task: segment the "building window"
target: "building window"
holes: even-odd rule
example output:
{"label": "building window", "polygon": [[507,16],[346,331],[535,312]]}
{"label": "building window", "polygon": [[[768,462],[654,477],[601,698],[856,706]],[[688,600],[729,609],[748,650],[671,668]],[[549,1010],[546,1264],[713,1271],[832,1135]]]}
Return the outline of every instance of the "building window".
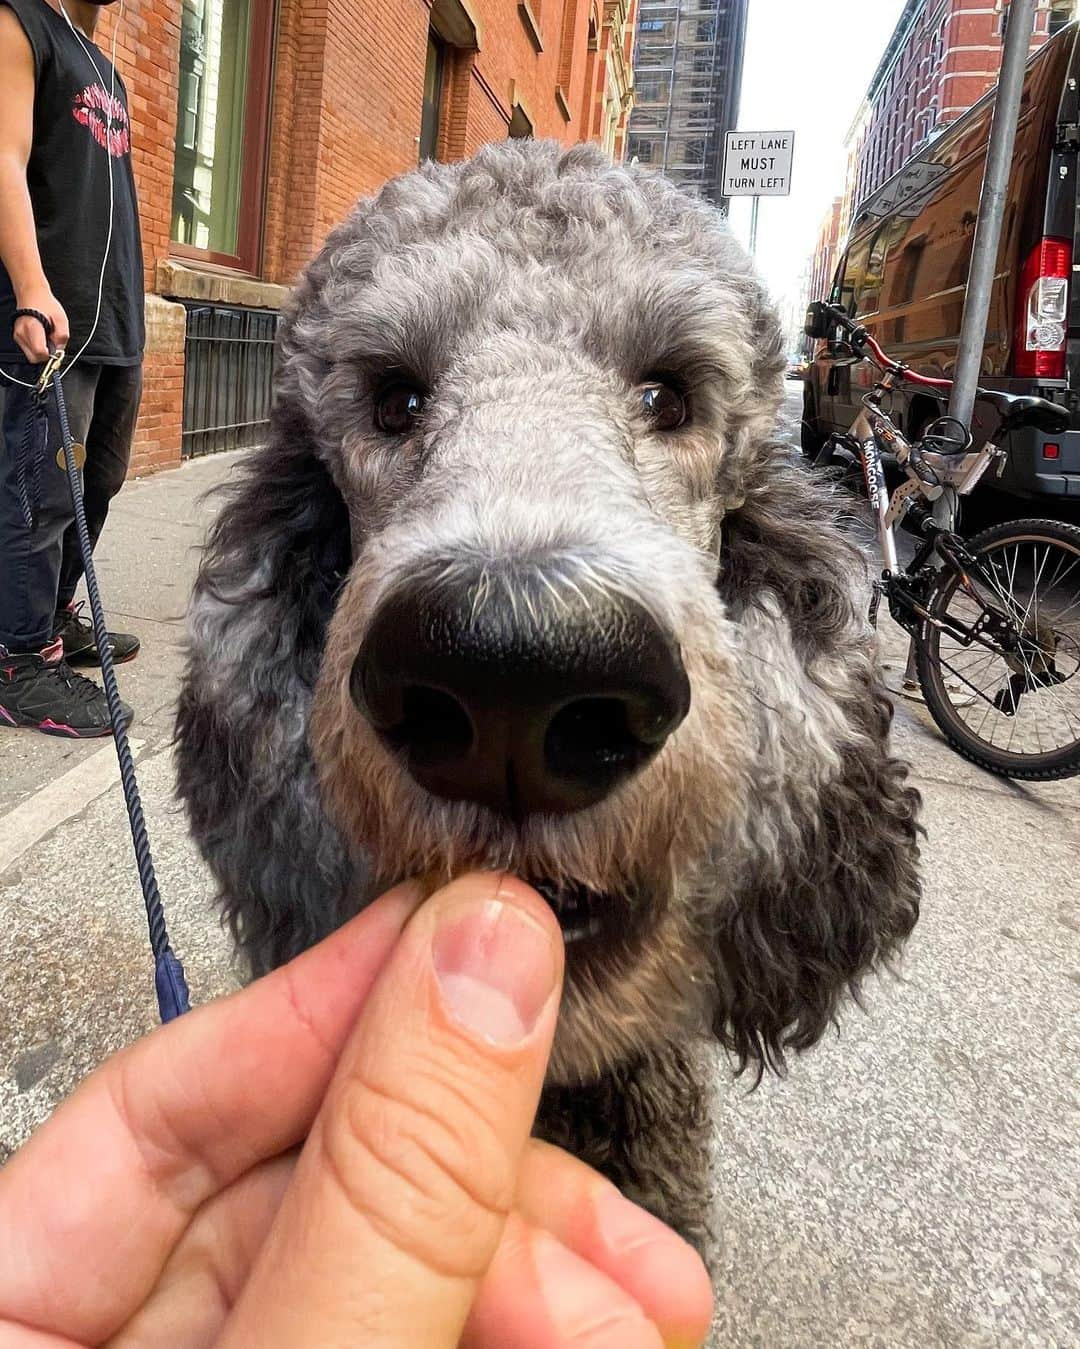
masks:
{"label": "building window", "polygon": [[1075,0],[1052,0],[1048,25],[1049,36],[1053,36],[1072,21],[1075,16],[1076,6]]}
{"label": "building window", "polygon": [[703,165],[705,154],[705,143],[702,139],[686,140],[681,147],[681,155],[677,156],[677,161],[687,166]]}
{"label": "building window", "polygon": [[644,109],[635,105],[632,116],[632,124],[635,132],[658,131],[664,131],[668,116],[667,106],[661,105],[654,109]]}
{"label": "building window", "polygon": [[670,86],[668,78],[663,75],[649,75],[640,77],[635,84],[635,105],[664,102],[668,99],[670,92]]}
{"label": "building window", "polygon": [[642,46],[638,48],[637,61],[638,66],[644,68],[649,67],[672,68],[673,48],[669,46],[660,47]]}
{"label": "building window", "polygon": [[174,251],[252,272],[258,271],[267,132],[269,79],[272,53],[272,7],[256,0],[183,0],[171,231]]}
{"label": "building window", "polygon": [[631,134],[628,138],[628,142],[626,155],[628,160],[632,161],[636,159],[643,164],[661,164],[663,160],[663,141]]}
{"label": "building window", "polygon": [[437,158],[438,140],[441,117],[446,60],[444,44],[433,31],[429,29],[424,83],[418,158],[420,162]]}

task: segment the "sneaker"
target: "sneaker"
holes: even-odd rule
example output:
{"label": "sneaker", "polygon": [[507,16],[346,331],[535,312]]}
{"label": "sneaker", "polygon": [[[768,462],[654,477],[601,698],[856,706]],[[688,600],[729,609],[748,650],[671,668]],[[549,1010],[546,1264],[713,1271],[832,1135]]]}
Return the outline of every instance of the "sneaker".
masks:
{"label": "sneaker", "polygon": [[[57,642],[42,653],[4,654],[0,647],[0,726],[34,728],[48,735],[79,739],[107,736],[112,730],[105,693],[96,683],[71,669],[63,658]],[[125,727],[133,720],[133,709],[121,703]]]}
{"label": "sneaker", "polygon": [[[53,640],[62,640],[65,660],[72,665],[101,665],[91,620],[83,612],[83,602],[72,604],[58,611]],[[134,658],[140,650],[140,640],[134,635],[109,632],[108,636],[114,665],[124,663]]]}

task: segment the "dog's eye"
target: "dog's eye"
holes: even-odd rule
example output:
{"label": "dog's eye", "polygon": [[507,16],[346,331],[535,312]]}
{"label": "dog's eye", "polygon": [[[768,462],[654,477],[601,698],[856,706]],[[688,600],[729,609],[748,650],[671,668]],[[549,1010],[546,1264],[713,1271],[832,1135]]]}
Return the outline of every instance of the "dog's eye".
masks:
{"label": "dog's eye", "polygon": [[378,392],[374,401],[374,421],[377,429],[389,434],[403,434],[412,430],[425,404],[425,394],[415,386],[407,383],[398,383],[387,386]]}
{"label": "dog's eye", "polygon": [[656,428],[662,430],[676,429],[686,421],[688,412],[685,398],[681,392],[670,384],[659,380],[652,380],[641,387],[642,405],[644,412]]}

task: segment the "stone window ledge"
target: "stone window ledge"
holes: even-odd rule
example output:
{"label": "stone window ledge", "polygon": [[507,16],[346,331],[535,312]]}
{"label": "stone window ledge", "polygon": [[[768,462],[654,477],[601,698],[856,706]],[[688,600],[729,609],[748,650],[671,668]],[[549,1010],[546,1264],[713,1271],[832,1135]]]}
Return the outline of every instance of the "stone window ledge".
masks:
{"label": "stone window ledge", "polygon": [[534,50],[538,53],[543,51],[543,43],[539,24],[527,0],[520,0],[517,7],[519,16]]}
{"label": "stone window ledge", "polygon": [[203,270],[171,258],[158,264],[156,277],[158,294],[169,298],[195,300],[279,311],[289,294],[288,288],[247,277],[233,275],[226,272]]}

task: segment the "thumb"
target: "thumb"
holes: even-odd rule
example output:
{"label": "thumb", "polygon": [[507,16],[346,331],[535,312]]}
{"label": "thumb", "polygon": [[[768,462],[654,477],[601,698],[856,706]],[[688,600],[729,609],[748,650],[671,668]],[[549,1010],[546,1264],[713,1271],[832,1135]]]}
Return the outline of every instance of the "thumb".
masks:
{"label": "thumb", "polygon": [[555,1027],[563,967],[562,938],[551,910],[529,887],[508,877],[489,874],[464,877],[433,896],[411,919],[369,998],[302,1153],[294,1179],[220,1344],[268,1349],[357,1344],[383,1349],[400,1346],[456,1347],[480,1282],[495,1253],[514,1194],[517,1170],[532,1126]]}

